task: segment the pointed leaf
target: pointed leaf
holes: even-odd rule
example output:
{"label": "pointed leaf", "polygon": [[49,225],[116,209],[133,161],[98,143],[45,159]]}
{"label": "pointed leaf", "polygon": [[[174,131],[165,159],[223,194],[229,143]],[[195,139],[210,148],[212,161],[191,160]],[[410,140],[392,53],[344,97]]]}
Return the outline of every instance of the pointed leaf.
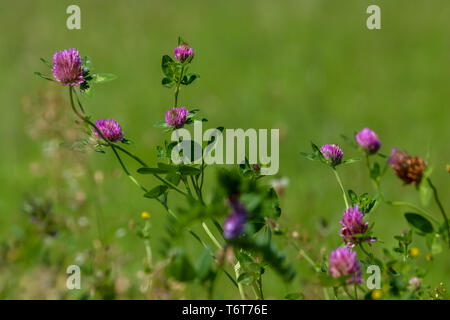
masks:
{"label": "pointed leaf", "polygon": [[409,224],[413,227],[424,233],[432,233],[434,230],[433,226],[429,220],[423,216],[419,214],[413,213],[405,213],[405,217]]}

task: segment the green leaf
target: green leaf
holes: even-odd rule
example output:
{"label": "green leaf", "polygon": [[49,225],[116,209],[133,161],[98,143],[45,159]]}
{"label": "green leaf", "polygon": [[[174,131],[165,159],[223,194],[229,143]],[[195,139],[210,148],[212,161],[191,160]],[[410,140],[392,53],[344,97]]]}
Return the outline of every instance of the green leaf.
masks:
{"label": "green leaf", "polygon": [[353,158],[349,159],[342,161],[342,164],[350,164],[355,163],[360,161],[360,158]]}
{"label": "green leaf", "polygon": [[196,267],[197,273],[197,277],[201,280],[206,280],[209,276],[210,275],[213,264],[213,259],[212,259],[210,251],[207,249],[205,249],[199,259]]}
{"label": "green leaf", "polygon": [[245,273],[240,274],[237,280],[237,282],[243,285],[248,285],[250,284],[255,280],[254,277],[250,274],[246,272],[243,272]]}
{"label": "green leaf", "polygon": [[359,199],[356,193],[352,190],[348,190],[348,194],[351,201],[352,205],[353,206],[359,203]]}
{"label": "green leaf", "polygon": [[188,65],[192,60],[194,56],[195,55],[190,55],[183,63],[184,66]]}
{"label": "green leaf", "polygon": [[168,188],[166,185],[161,185],[157,186],[148,191],[144,196],[144,197],[151,198],[157,198],[165,192]]}
{"label": "green leaf", "polygon": [[174,60],[169,56],[168,55],[164,55],[162,58],[162,64],[161,62],[162,71],[165,76],[170,79],[174,79],[175,72],[175,68],[176,69]]}
{"label": "green leaf", "polygon": [[108,73],[98,73],[93,75],[92,76],[92,82],[98,84],[108,82],[114,80],[118,78],[116,75]]}
{"label": "green leaf", "polygon": [[419,214],[413,213],[405,213],[405,217],[409,224],[413,227],[424,233],[431,233],[435,230],[434,229],[430,221],[426,218]]}
{"label": "green leaf", "polygon": [[166,171],[167,172],[176,172],[177,170],[177,166],[169,164],[167,164],[162,162],[158,162],[157,164],[158,168]]}
{"label": "green leaf", "polygon": [[176,186],[180,183],[181,178],[179,174],[177,173],[168,173],[165,178],[170,182]]}
{"label": "green leaf", "polygon": [[303,296],[301,293],[290,293],[288,294],[283,298],[286,300],[298,300],[304,297]]}
{"label": "green leaf", "polygon": [[183,175],[189,176],[194,175],[199,175],[201,172],[201,170],[195,167],[185,165],[181,165],[180,167],[179,165],[178,171]]}
{"label": "green leaf", "polygon": [[165,76],[162,80],[162,85],[168,88],[172,88],[175,83],[176,82],[172,79],[170,79],[166,77]]}
{"label": "green leaf", "polygon": [[241,251],[237,254],[236,258],[239,262],[242,267],[243,267],[249,263],[252,263],[253,261],[253,259],[246,253],[242,251]]}
{"label": "green leaf", "polygon": [[85,56],[84,58],[83,56],[82,63],[82,67],[84,68],[85,72],[93,71],[92,70],[93,68],[91,60],[89,56]]}
{"label": "green leaf", "polygon": [[311,141],[311,145],[315,158],[323,163],[328,164],[327,160],[325,159],[318,146],[312,142]]}
{"label": "green leaf", "polygon": [[51,77],[45,75],[40,72],[34,72],[34,74],[46,80],[51,81],[55,81],[54,79],[50,78]]}
{"label": "green leaf", "polygon": [[370,177],[374,180],[376,181],[379,177],[381,175],[381,171],[380,166],[377,162],[375,162],[370,170]]}
{"label": "green leaf", "polygon": [[[94,96],[94,90],[92,86],[85,86],[87,87],[82,87],[84,88],[80,91],[88,97],[91,98]],[[80,88],[81,90],[81,85]]]}
{"label": "green leaf", "polygon": [[143,167],[138,169],[137,172],[141,174],[159,174],[166,173],[169,171],[165,170],[161,169],[162,168],[157,168]]}
{"label": "green leaf", "polygon": [[300,152],[300,155],[307,159],[312,161],[316,160],[316,156],[315,155],[310,153]]}
{"label": "green leaf", "polygon": [[40,58],[41,61],[50,68],[52,68],[52,64],[51,64],[46,60],[44,58]]}
{"label": "green leaf", "polygon": [[181,80],[181,84],[185,85],[189,85],[193,83],[196,79],[200,78],[200,75],[198,74],[190,73],[184,76],[182,82]]}
{"label": "green leaf", "polygon": [[178,39],[178,45],[179,47],[182,43],[183,44],[184,41],[183,40],[181,36],[179,36]]}
{"label": "green leaf", "polygon": [[166,120],[161,120],[154,124],[154,127],[161,128],[167,128],[168,126],[166,122],[164,121]]}

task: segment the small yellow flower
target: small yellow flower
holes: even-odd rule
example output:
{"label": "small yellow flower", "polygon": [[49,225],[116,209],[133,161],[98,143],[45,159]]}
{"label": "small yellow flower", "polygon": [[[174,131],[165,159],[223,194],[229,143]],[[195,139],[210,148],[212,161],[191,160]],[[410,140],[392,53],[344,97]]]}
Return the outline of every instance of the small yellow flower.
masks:
{"label": "small yellow flower", "polygon": [[372,299],[377,300],[382,298],[383,294],[382,290],[378,289],[374,289],[371,294]]}
{"label": "small yellow flower", "polygon": [[410,249],[410,255],[412,258],[416,258],[419,257],[420,253],[420,250],[418,248],[414,247]]}
{"label": "small yellow flower", "polygon": [[426,260],[428,261],[432,261],[433,259],[433,257],[431,253],[428,253],[426,256]]}
{"label": "small yellow flower", "polygon": [[145,220],[149,219],[150,218],[150,214],[149,213],[144,211],[144,212],[141,213],[141,218]]}
{"label": "small yellow flower", "polygon": [[446,167],[447,172],[449,172],[450,174],[450,164],[447,164]]}

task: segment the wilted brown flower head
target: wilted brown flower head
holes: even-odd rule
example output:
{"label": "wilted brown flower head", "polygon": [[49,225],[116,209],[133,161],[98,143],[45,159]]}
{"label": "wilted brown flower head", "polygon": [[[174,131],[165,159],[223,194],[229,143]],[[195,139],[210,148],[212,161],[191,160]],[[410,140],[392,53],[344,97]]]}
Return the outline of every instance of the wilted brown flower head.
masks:
{"label": "wilted brown flower head", "polygon": [[422,159],[418,157],[414,157],[410,156],[407,152],[398,150],[394,147],[389,158],[388,163],[393,169],[398,177],[406,184],[416,185],[420,184],[425,172],[426,167],[426,163]]}

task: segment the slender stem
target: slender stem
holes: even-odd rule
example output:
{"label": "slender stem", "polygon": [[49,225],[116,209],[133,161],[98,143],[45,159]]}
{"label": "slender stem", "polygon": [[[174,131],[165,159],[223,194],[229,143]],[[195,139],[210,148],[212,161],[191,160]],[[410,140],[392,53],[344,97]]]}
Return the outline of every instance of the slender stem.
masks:
{"label": "slender stem", "polygon": [[204,221],[203,223],[202,221],[202,226],[207,234],[215,245],[216,245],[218,249],[222,249],[222,245],[220,243],[212,233],[209,228]]}
{"label": "slender stem", "polygon": [[333,286],[333,293],[335,297],[336,300],[340,300],[338,296],[338,288],[335,286]]}
{"label": "slender stem", "polygon": [[359,246],[364,253],[369,259],[371,262],[373,259],[373,255],[367,251],[364,247],[362,241],[361,243],[360,241]]}
{"label": "slender stem", "polygon": [[315,271],[316,272],[320,272],[320,268],[317,267],[317,266],[312,259],[308,256],[304,250],[299,248],[295,242],[291,241],[290,242],[290,243],[298,252],[313,268]]}
{"label": "slender stem", "polygon": [[127,169],[118,153],[115,148],[113,144],[112,146],[112,149],[120,164],[122,168],[125,173],[133,183],[134,183],[139,187],[145,192],[149,191],[143,186],[131,175]]}
{"label": "slender stem", "polygon": [[355,298],[350,294],[346,285],[342,286],[342,287],[344,291],[351,300],[355,300]]}
{"label": "slender stem", "polygon": [[152,258],[152,253],[151,249],[150,242],[147,238],[144,242],[145,246],[147,259],[148,267],[151,269],[153,267]]}
{"label": "slender stem", "polygon": [[436,223],[440,223],[428,213],[419,207],[411,203],[403,201],[393,201],[385,200],[386,203],[393,206],[403,206],[411,208],[419,212],[431,220]]}
{"label": "slender stem", "polygon": [[[80,113],[78,111],[75,107],[73,100],[73,93],[74,89],[71,87],[69,87],[70,100],[72,108],[76,115],[84,122],[91,126],[99,135],[106,143],[110,147],[118,149],[126,154],[138,162],[145,167],[148,167],[145,162],[125,149],[116,144],[113,143],[106,138],[93,122],[92,122]],[[184,196],[188,196],[187,194],[172,183],[161,177],[157,174],[153,174],[156,178],[176,191],[184,195]],[[134,177],[128,172],[127,174],[130,179],[135,183],[139,185]],[[123,162],[117,158],[121,164],[122,168],[124,168]],[[115,150],[115,155],[118,156],[118,154]],[[79,101],[80,108],[82,108],[80,103]]]}
{"label": "slender stem", "polygon": [[339,175],[336,169],[337,168],[333,168],[334,173],[336,177],[338,183],[342,192],[346,207],[347,210],[349,207],[349,206],[346,193],[341,180]]}
{"label": "slender stem", "polygon": [[177,107],[178,101],[178,96],[180,88],[181,81],[183,77],[184,70],[184,66],[182,66],[181,73],[179,79],[178,79],[175,91],[175,100],[174,107]]}
{"label": "slender stem", "polygon": [[199,188],[200,188],[200,193],[202,193],[203,184],[204,180],[204,170],[205,166],[203,162],[203,156],[202,159],[201,174],[201,180]]}
{"label": "slender stem", "polygon": [[[240,294],[241,300],[245,300],[245,294],[242,286],[243,285],[238,282],[237,281],[238,285],[238,289]],[[240,274],[240,264],[241,263],[237,262],[234,267],[235,272],[236,280],[239,278]]]}
{"label": "slender stem", "polygon": [[433,191],[435,201],[443,217],[445,225],[446,225],[447,232],[449,244],[450,247],[450,233],[449,222],[444,208],[439,198],[438,193],[436,188],[433,184],[430,178],[427,178],[427,180],[429,184]]}
{"label": "slender stem", "polygon": [[263,286],[262,283],[262,275],[260,275],[258,279],[258,283],[260,295],[261,300],[264,300]]}
{"label": "slender stem", "polygon": [[330,300],[329,293],[328,294],[328,289],[325,287],[323,287],[323,292],[325,300]]}

